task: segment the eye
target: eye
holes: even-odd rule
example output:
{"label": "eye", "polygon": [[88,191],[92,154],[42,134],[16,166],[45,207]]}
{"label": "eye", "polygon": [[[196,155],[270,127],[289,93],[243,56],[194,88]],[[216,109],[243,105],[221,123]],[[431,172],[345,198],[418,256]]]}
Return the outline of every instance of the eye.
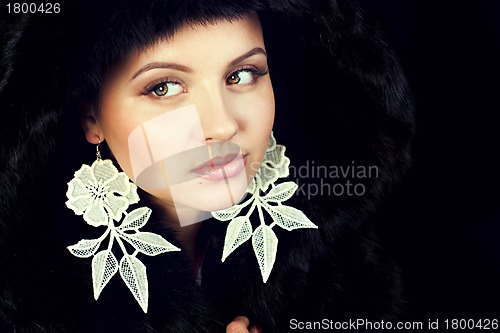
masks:
{"label": "eye", "polygon": [[255,80],[256,72],[255,70],[245,69],[241,70],[239,70],[234,72],[227,78],[226,83],[229,85],[233,85],[237,84],[242,85],[251,83]]}
{"label": "eye", "polygon": [[183,92],[184,90],[183,86],[180,83],[172,81],[164,81],[159,83],[158,83],[146,88],[145,94],[149,94],[151,93],[155,95],[157,97],[169,97],[177,95]]}

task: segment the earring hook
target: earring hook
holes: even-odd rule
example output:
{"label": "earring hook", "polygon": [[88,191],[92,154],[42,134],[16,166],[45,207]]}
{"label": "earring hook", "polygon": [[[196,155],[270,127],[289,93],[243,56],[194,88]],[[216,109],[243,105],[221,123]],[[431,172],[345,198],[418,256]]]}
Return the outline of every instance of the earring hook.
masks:
{"label": "earring hook", "polygon": [[101,155],[101,151],[100,153],[99,147],[101,143],[100,137],[98,136],[97,135],[98,139],[98,143],[96,147],[96,156],[97,160],[100,160],[98,161],[102,160]]}

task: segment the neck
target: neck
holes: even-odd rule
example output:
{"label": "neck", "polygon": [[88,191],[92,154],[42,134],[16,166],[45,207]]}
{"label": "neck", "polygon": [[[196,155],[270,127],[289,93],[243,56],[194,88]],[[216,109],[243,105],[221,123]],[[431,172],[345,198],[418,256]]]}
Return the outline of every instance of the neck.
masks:
{"label": "neck", "polygon": [[197,245],[198,244],[197,240],[199,231],[202,223],[197,223],[188,226],[180,227],[176,229],[177,233],[177,239],[182,243],[182,247],[185,251],[187,256],[190,258],[191,262],[196,263],[199,255],[200,250]]}
{"label": "neck", "polygon": [[162,206],[165,210],[166,219],[164,221],[167,226],[175,231],[176,237],[180,242],[182,248],[193,263],[196,263],[201,250],[199,249],[198,234],[202,224],[204,219],[202,215],[206,215],[208,213],[186,208],[182,209],[171,204],[163,204]]}

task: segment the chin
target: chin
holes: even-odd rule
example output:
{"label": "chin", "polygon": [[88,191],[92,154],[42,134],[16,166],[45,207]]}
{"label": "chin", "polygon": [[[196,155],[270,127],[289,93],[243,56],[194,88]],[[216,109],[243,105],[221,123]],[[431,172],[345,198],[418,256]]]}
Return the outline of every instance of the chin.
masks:
{"label": "chin", "polygon": [[215,181],[198,178],[182,184],[170,186],[172,200],[176,206],[189,207],[194,210],[208,212],[220,210],[228,208],[241,201],[248,186],[247,176],[245,172],[241,173],[233,177],[221,180]]}

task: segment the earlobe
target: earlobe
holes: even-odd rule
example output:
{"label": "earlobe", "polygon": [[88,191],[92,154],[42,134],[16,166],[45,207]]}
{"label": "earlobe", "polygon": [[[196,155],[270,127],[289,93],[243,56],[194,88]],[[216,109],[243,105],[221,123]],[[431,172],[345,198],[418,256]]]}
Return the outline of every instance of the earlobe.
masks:
{"label": "earlobe", "polygon": [[97,144],[101,142],[105,139],[96,117],[95,115],[96,113],[91,103],[85,101],[81,101],[79,107],[80,117],[80,121],[82,128],[85,133],[86,138],[89,143],[93,144]]}

